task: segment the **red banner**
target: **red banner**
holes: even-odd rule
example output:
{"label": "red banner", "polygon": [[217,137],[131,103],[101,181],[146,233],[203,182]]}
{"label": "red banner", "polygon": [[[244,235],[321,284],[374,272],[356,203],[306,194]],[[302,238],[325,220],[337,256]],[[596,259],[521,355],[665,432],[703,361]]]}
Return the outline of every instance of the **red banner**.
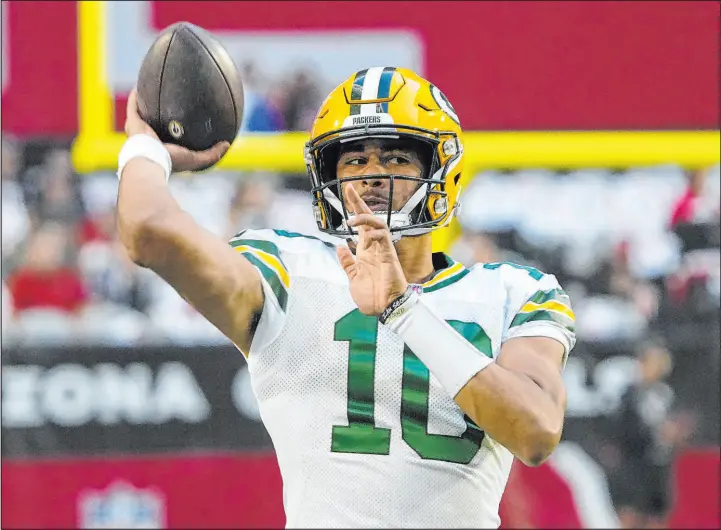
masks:
{"label": "red banner", "polygon": [[[272,453],[245,453],[150,456],[145,457],[2,461],[2,528],[80,528],[84,527],[167,528],[282,528],[285,522],[282,504],[282,483],[275,457]],[[501,516],[504,528],[579,528],[583,526],[581,512],[570,486],[549,464],[534,469],[516,464],[501,505]],[[719,456],[717,451],[693,451],[679,457],[675,469],[677,498],[668,524],[675,528],[719,528]]]}
{"label": "red banner", "polygon": [[285,521],[282,503],[282,485],[274,453],[239,453],[224,455],[161,456],[138,458],[79,459],[2,462],[2,528],[8,528],[141,528],[283,528]]}
{"label": "red banner", "polygon": [[[451,98],[467,129],[618,129],[718,128],[718,8],[713,2],[423,2],[351,3],[335,2],[287,2],[269,11],[265,2],[150,2],[148,25],[160,28],[179,20],[189,20],[208,28],[236,34],[260,31],[410,30],[423,41],[425,72]],[[74,135],[77,131],[77,72],[76,7],[74,2],[3,2],[4,24],[3,61],[2,130],[22,135]]]}

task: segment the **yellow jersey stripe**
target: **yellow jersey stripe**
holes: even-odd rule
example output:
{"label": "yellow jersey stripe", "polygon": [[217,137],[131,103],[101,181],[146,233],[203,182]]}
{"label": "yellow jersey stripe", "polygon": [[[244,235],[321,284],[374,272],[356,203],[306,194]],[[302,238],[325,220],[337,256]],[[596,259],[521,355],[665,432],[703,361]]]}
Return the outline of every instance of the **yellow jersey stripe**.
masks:
{"label": "yellow jersey stripe", "polygon": [[532,302],[528,302],[521,308],[520,313],[526,313],[541,310],[545,310],[554,311],[562,314],[575,321],[575,315],[571,309],[565,305],[555,300],[550,300],[540,304]]}
{"label": "yellow jersey stripe", "polygon": [[237,252],[247,252],[252,254],[269,267],[276,272],[282,283],[286,289],[290,289],[290,279],[287,271],[283,265],[277,257],[271,254],[247,245],[243,245],[236,247],[234,247]]}
{"label": "yellow jersey stripe", "polygon": [[423,284],[423,287],[430,287],[456,274],[461,272],[464,268],[461,263],[456,263],[456,264],[447,269],[442,271],[433,278],[427,282]]}

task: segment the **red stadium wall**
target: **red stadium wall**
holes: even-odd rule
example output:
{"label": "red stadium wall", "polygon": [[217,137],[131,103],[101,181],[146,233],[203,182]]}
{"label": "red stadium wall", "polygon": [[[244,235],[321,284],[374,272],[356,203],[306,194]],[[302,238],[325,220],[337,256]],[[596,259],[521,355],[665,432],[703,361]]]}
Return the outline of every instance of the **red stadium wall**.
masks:
{"label": "red stadium wall", "polygon": [[[719,105],[718,54],[718,6],[711,2],[544,2],[522,3],[492,2],[441,2],[437,7],[428,2],[353,2],[352,8],[335,2],[289,2],[269,11],[263,2],[152,2],[152,22],[158,29],[183,18],[214,30],[321,30],[410,28],[420,36],[425,46],[426,73],[451,97],[467,129],[621,129],[718,128]],[[72,2],[15,2],[2,8],[8,12],[5,58],[7,73],[2,99],[2,130],[20,135],[73,135],[77,130],[77,76],[76,7]]]}
{"label": "red stadium wall", "polygon": [[[55,459],[3,461],[2,528],[64,528],[136,526],[155,524],[167,528],[282,528],[285,521],[282,505],[282,485],[274,454],[248,453],[115,458]],[[532,469],[516,464],[500,509],[503,528],[582,528],[581,519],[568,484],[547,465]],[[718,528],[719,458],[717,451],[689,451],[678,459],[675,468],[675,483],[678,497],[669,521],[670,528]],[[111,487],[120,484],[128,485],[135,508],[130,508]],[[92,504],[86,500],[93,495],[104,502]]]}

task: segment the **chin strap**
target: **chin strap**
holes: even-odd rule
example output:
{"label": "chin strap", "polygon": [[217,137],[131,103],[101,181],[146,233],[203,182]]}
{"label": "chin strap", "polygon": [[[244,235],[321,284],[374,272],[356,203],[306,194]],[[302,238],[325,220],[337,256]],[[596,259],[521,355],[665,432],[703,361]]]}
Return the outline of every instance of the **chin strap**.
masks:
{"label": "chin strap", "polygon": [[[401,209],[390,214],[390,221],[389,228],[402,228],[411,226],[411,213],[420,203],[426,195],[426,191],[428,187],[428,183],[422,183]],[[323,192],[324,197],[332,207],[343,216],[343,206],[339,198],[327,188]],[[393,242],[397,241],[404,235],[418,235],[429,232],[431,228],[412,229],[414,233],[396,231],[391,233],[391,238]],[[374,212],[374,216],[388,222],[388,212],[378,211],[380,212]],[[347,224],[344,218],[341,223],[336,229],[348,230],[353,231]],[[359,239],[355,232],[350,238],[355,242]]]}

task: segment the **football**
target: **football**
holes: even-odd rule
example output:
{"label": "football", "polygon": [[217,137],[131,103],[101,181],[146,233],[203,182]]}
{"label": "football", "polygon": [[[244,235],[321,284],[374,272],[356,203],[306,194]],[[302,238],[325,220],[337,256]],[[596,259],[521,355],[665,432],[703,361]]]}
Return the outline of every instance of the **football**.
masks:
{"label": "football", "polygon": [[195,151],[208,149],[220,141],[234,142],[239,130],[243,114],[243,87],[239,72],[227,50],[210,33],[198,26],[187,22],[180,22],[167,27],[153,43],[143,60],[137,82],[139,114],[154,130],[162,142],[177,144]]}

